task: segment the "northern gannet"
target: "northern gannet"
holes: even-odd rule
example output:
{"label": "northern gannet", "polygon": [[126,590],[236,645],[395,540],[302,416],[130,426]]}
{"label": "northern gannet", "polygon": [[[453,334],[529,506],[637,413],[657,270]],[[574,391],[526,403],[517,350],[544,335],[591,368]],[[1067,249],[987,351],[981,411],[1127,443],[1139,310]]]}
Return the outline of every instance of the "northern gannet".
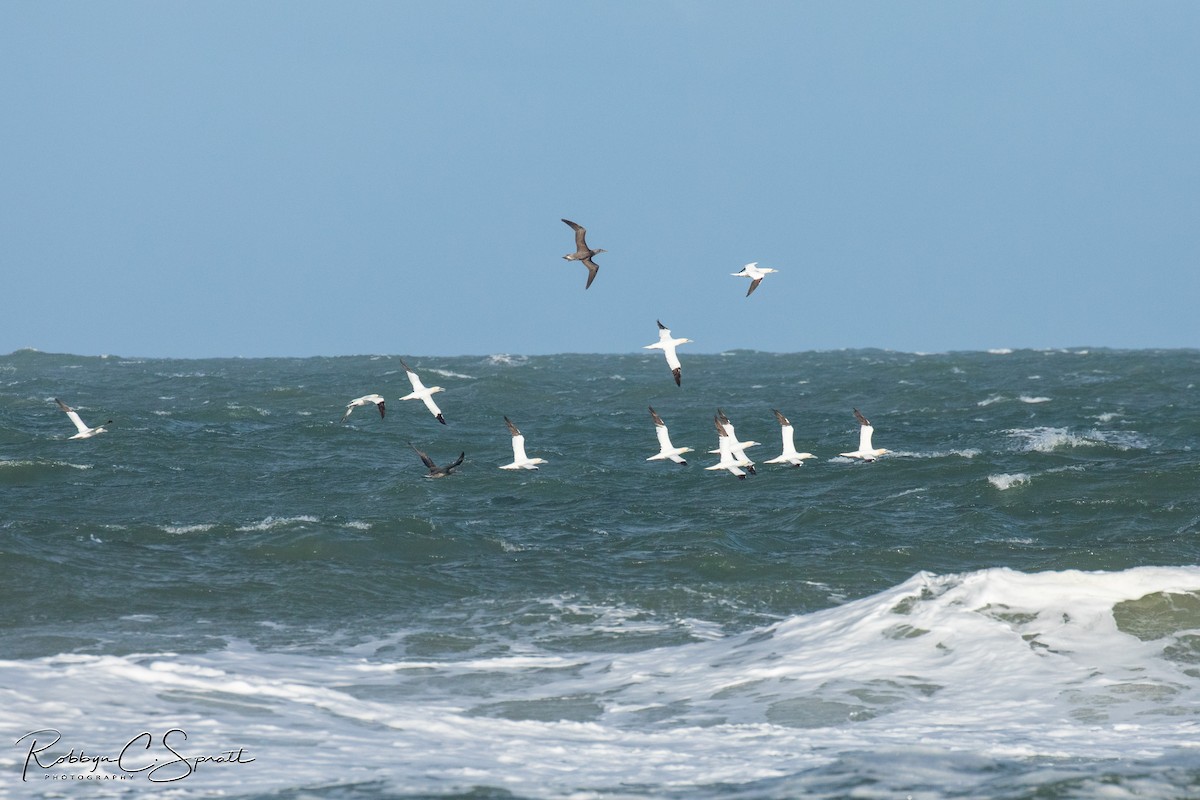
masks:
{"label": "northern gannet", "polygon": [[382,419],[385,415],[385,398],[377,394],[369,394],[350,401],[340,422],[345,422],[351,414],[354,408],[374,404],[377,408]]}
{"label": "northern gannet", "polygon": [[874,461],[877,457],[891,451],[881,448],[873,448],[872,443],[873,428],[868,420],[860,413],[858,409],[854,407],[853,412],[860,425],[860,437],[858,450],[839,454],[845,457],[862,459],[864,461]]}
{"label": "northern gannet", "polygon": [[504,420],[512,436],[512,444],[514,459],[512,463],[500,466],[501,469],[512,470],[518,469],[537,470],[539,464],[549,463],[543,458],[528,458],[525,449],[525,438],[513,423],[505,415]]}
{"label": "northern gannet", "polygon": [[582,262],[587,269],[589,274],[585,285],[585,289],[589,288],[597,274],[599,268],[592,259],[596,255],[607,251],[603,249],[590,249],[586,243],[586,229],[576,223],[566,219],[561,220],[575,231],[576,252],[563,255],[564,260]]}
{"label": "northern gannet", "polygon": [[662,419],[651,406],[649,410],[653,420],[657,437],[660,447],[659,453],[648,458],[645,460],[662,460],[669,459],[678,464],[687,464],[686,460],[681,457],[683,453],[691,452],[693,448],[685,447],[674,447],[670,441],[667,427]]}
{"label": "northern gannet", "polygon": [[782,446],[782,452],[780,456],[766,461],[763,463],[788,463],[794,466],[801,466],[804,459],[809,459],[817,457],[809,452],[800,453],[796,449],[794,443],[794,430],[789,420],[778,410],[773,409],[774,414],[781,426]]}
{"label": "northern gannet", "polygon": [[77,412],[57,398],[54,399],[59,408],[71,419],[78,431],[75,435],[69,437],[69,439],[81,439],[90,438],[94,436],[107,431],[105,425],[112,424],[112,420],[107,421],[101,425],[94,427],[90,427],[84,423]]}
{"label": "northern gannet", "polygon": [[738,465],[743,467],[752,475],[756,474],[753,461],[749,459],[744,448],[760,445],[755,441],[747,441],[743,442],[737,439],[735,429],[728,417],[718,407],[717,414],[718,421],[726,432],[729,440],[728,444],[733,455],[737,460]]}
{"label": "northern gannet", "polygon": [[421,399],[430,412],[442,424],[447,424],[440,410],[432,398],[432,394],[444,391],[444,388],[439,386],[425,387],[417,374],[401,359],[401,363],[413,388],[412,392],[399,399],[404,400]]}
{"label": "northern gannet", "polygon": [[693,342],[687,338],[673,338],[669,329],[657,320],[659,331],[659,341],[651,345],[643,346],[643,349],[659,349],[663,350],[667,363],[670,368],[677,386],[681,386],[681,365],[676,353],[676,347],[681,344]]}
{"label": "northern gannet", "polygon": [[754,292],[766,274],[775,273],[778,271],[771,268],[761,268],[757,267],[757,262],[752,262],[747,264],[737,273],[732,273],[733,276],[746,277],[751,278],[751,283],[746,295],[747,297]]}
{"label": "northern gannet", "polygon": [[433,462],[426,453],[418,449],[410,442],[409,445],[418,455],[428,469],[428,474],[424,477],[431,478],[441,478],[450,475],[454,469],[461,465],[465,457],[465,452],[460,453],[460,456],[453,462],[444,467],[440,467]]}
{"label": "northern gannet", "polygon": [[732,439],[719,417],[715,415],[714,420],[718,436],[719,448],[715,451],[709,451],[719,453],[720,457],[718,463],[704,468],[708,470],[726,470],[738,477],[739,480],[745,480],[746,472],[739,466],[739,462],[733,453],[731,445]]}

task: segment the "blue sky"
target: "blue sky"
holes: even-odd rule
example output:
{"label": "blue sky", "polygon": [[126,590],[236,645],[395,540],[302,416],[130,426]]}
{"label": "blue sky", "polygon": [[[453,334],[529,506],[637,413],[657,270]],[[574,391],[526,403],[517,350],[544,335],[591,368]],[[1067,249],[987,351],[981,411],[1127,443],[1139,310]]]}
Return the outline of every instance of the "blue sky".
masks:
{"label": "blue sky", "polygon": [[[1179,2],[831,3],[773,2],[0,2],[0,100],[4,109],[0,183],[0,353],[28,346],[51,352],[171,357],[628,352],[655,341],[660,318],[697,353],[743,348],[778,351],[874,347],[921,352],[1033,347],[1200,347],[1200,47],[1200,4]],[[587,226],[601,272],[586,293],[584,267],[560,259],[574,244],[562,216]],[[751,298],[733,272],[751,260],[777,269]]]}

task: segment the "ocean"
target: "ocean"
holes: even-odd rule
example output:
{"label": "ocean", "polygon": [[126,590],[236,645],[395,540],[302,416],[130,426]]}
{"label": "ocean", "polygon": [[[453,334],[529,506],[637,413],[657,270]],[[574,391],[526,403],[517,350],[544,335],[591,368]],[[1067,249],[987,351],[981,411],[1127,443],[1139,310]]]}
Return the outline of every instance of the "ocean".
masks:
{"label": "ocean", "polygon": [[[0,796],[6,798],[620,798],[780,800],[790,798],[1191,798],[1200,797],[1200,351],[1042,350],[916,354],[881,351],[691,354],[681,348],[682,386],[676,387],[660,354],[427,356],[181,360],[74,356],[24,350],[0,357]],[[745,480],[712,469],[718,407],[733,421],[758,469]],[[791,419],[797,446],[818,456],[799,467],[762,463],[781,452],[775,408]],[[875,445],[890,451],[871,464],[838,456],[859,443],[854,407],[872,421]],[[447,425],[412,400],[401,357],[433,386]],[[658,411],[689,463],[645,460],[659,449],[648,407]],[[520,428],[540,471],[498,469],[513,457],[505,415]],[[109,432],[79,441],[56,396]],[[466,453],[454,475],[431,480],[410,444],[443,465]],[[340,422],[349,400],[374,391],[388,398],[384,419],[369,405]]]}

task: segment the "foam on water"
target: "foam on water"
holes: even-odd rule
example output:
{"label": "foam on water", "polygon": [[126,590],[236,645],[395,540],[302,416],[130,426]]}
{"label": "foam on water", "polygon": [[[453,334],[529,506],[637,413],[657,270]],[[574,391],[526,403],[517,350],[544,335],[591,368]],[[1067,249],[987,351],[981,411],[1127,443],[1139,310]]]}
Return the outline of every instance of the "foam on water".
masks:
{"label": "foam on water", "polygon": [[[923,779],[983,787],[998,763],[1027,762],[1078,775],[1109,759],[1139,760],[1181,766],[1200,760],[1200,567],[1144,568],[1112,573],[1067,571],[1026,574],[1002,568],[943,576],[922,573],[878,595],[731,636],[702,625],[684,644],[625,652],[541,649],[537,636],[506,652],[450,658],[405,657],[406,630],[390,642],[360,643],[335,656],[257,649],[235,639],[222,649],[200,653],[71,654],[0,663],[3,704],[0,737],[12,742],[28,732],[14,728],[14,720],[36,720],[63,733],[62,752],[75,745],[95,753],[114,750],[141,730],[187,730],[186,756],[242,748],[254,764],[212,764],[171,787],[180,796],[199,796],[237,784],[248,793],[374,781],[397,793],[440,793],[486,786],[529,797],[564,797],[585,791],[619,797],[632,786],[654,786],[688,795],[721,785],[787,781],[796,796],[816,787],[840,764],[848,764],[883,797]],[[634,608],[573,607],[560,601],[566,614],[552,624],[568,624],[572,613],[634,635],[646,625]],[[1144,779],[1147,796],[1171,796],[1168,771]],[[862,752],[876,753],[904,769],[863,772]],[[19,773],[23,752],[0,748],[0,771]],[[119,787],[123,791],[156,788],[144,781]],[[25,783],[35,797],[56,790]]]}
{"label": "foam on water", "polygon": [[1001,491],[1029,483],[1031,476],[1025,473],[1017,473],[1015,474],[1005,474],[989,475],[988,480],[991,484]]}
{"label": "foam on water", "polygon": [[258,522],[236,527],[236,530],[240,532],[263,531],[306,523],[316,523],[320,521],[317,517],[309,515],[298,515],[281,517],[270,516]]}

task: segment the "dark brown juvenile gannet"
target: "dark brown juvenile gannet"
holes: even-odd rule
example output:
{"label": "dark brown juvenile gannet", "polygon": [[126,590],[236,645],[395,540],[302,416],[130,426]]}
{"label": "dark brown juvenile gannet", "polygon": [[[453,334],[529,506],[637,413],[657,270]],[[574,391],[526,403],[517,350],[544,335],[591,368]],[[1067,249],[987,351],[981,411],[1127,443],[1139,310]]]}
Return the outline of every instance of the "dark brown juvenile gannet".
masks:
{"label": "dark brown juvenile gannet", "polygon": [[586,229],[576,223],[566,219],[561,220],[575,231],[576,252],[563,255],[563,259],[570,261],[581,261],[589,273],[585,289],[590,287],[598,271],[598,267],[591,258],[596,255],[607,251],[603,249],[590,249],[586,242]]}
{"label": "dark brown juvenile gannet", "polygon": [[465,457],[465,452],[460,453],[460,456],[453,462],[444,467],[440,467],[431,460],[428,455],[409,443],[411,448],[415,451],[428,469],[428,474],[424,477],[433,478],[441,478],[450,475],[457,467],[461,465]]}

